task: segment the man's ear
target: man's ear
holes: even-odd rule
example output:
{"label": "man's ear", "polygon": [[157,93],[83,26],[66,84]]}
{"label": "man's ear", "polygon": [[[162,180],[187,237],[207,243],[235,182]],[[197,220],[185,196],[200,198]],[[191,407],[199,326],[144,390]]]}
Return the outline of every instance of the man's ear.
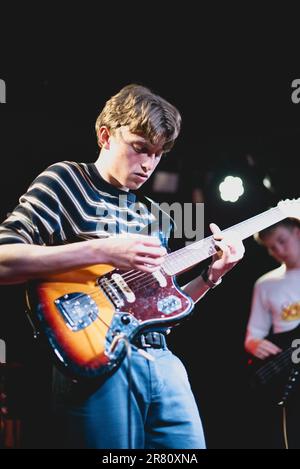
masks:
{"label": "man's ear", "polygon": [[295,232],[297,233],[299,240],[300,238],[300,228],[299,227],[295,227]]}
{"label": "man's ear", "polygon": [[98,131],[98,142],[100,147],[102,148],[109,149],[110,141],[110,130],[105,126],[101,126]]}

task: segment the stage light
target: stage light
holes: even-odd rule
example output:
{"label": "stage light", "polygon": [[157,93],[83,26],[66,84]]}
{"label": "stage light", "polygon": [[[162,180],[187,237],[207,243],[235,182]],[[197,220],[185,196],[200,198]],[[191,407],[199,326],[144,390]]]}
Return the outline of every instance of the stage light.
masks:
{"label": "stage light", "polygon": [[272,188],[272,184],[269,176],[265,176],[265,178],[263,180],[263,184],[267,189],[271,190]]}
{"label": "stage light", "polygon": [[219,186],[220,196],[223,201],[236,202],[239,198],[244,192],[243,182],[241,178],[237,177],[230,176],[226,176],[224,180]]}

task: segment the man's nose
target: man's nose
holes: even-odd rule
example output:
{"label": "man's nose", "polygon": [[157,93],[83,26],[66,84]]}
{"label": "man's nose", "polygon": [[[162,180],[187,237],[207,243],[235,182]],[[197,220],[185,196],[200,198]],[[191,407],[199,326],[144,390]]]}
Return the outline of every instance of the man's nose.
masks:
{"label": "man's nose", "polygon": [[142,168],[146,171],[148,171],[152,169],[154,165],[155,157],[154,153],[153,155],[148,157],[142,164]]}

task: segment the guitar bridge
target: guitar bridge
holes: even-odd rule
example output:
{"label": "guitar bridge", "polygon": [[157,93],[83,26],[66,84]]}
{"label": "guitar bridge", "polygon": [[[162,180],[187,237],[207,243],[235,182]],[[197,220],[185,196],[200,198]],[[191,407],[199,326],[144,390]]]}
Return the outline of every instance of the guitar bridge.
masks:
{"label": "guitar bridge", "polygon": [[72,294],[67,294],[55,300],[55,304],[57,308],[61,314],[67,325],[71,330],[75,332],[84,329],[97,319],[99,313],[97,305],[93,299],[89,295],[81,293],[70,293]]}
{"label": "guitar bridge", "polygon": [[111,282],[110,279],[105,276],[103,276],[97,280],[97,282],[99,286],[106,295],[112,302],[116,307],[116,308],[120,308],[124,305],[124,301],[120,295],[119,291],[118,290],[118,284],[114,284],[114,282]]}

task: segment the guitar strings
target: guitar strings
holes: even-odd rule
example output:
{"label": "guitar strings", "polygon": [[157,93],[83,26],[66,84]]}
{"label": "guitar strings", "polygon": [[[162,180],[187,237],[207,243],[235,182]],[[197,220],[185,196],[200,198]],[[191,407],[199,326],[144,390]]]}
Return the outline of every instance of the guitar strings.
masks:
{"label": "guitar strings", "polygon": [[[152,273],[147,273],[141,272],[141,275],[137,275],[134,279],[134,281],[128,282],[126,283],[133,283],[138,286],[136,286],[135,291],[138,291],[142,289],[146,286],[148,286],[157,282],[157,279],[153,277]],[[99,293],[99,287],[101,288],[101,285],[96,289],[86,292],[81,294],[76,297],[76,300],[80,298],[85,296],[87,294],[92,297],[97,296],[97,293]],[[117,282],[113,279],[109,279],[109,281],[114,287],[118,287],[119,286]],[[142,282],[138,281],[138,282],[135,280],[140,279],[144,277],[148,277],[148,281]],[[134,271],[138,273],[140,271]],[[149,282],[150,279],[150,284]]]}
{"label": "guitar strings", "polygon": [[[152,274],[150,273],[141,272],[136,270],[131,270],[124,273],[125,274],[120,274],[124,280],[126,280],[128,284],[132,283],[136,283],[136,279],[141,279],[144,277],[149,277],[149,279],[143,283],[139,282],[136,290],[139,290],[146,287],[151,285],[158,281],[153,278]],[[206,244],[214,246],[213,241],[214,243],[213,235],[210,236],[195,243],[194,242],[194,247],[200,245],[206,246]],[[180,256],[186,247],[182,248],[166,255],[166,259],[175,259]],[[99,289],[95,289],[87,293],[92,296],[97,294]],[[118,284],[112,279],[109,279],[113,286],[118,287]],[[246,222],[241,222],[234,227],[242,225]],[[260,214],[253,218],[253,219],[261,216],[263,214]],[[77,298],[84,296],[84,294],[80,294]],[[229,228],[222,231],[225,232],[230,229]],[[150,281],[150,276],[152,278]]]}
{"label": "guitar strings", "polygon": [[290,351],[288,350],[284,352],[277,358],[276,362],[275,359],[271,362],[266,363],[262,368],[258,370],[256,374],[262,377],[267,377],[272,374],[275,374],[281,371],[280,367],[289,355]]}
{"label": "guitar strings", "polygon": [[277,357],[276,361],[275,359],[271,362],[269,362],[263,365],[256,373],[256,375],[262,378],[262,379],[267,378],[271,375],[276,374],[276,370],[277,368],[279,373],[282,370],[278,367],[284,363],[291,353],[292,349],[293,348],[289,348],[281,353],[279,357]]}
{"label": "guitar strings", "polygon": [[[86,296],[84,295],[88,295],[93,299],[98,297],[102,295],[102,291],[99,289],[95,289],[90,292],[86,292],[76,296],[76,301],[80,298]],[[150,279],[149,278],[149,282],[145,282],[140,285],[136,288],[135,287],[135,291],[140,291],[147,287],[156,283],[158,281],[154,278]],[[98,287],[101,288],[101,287],[102,286]]]}

